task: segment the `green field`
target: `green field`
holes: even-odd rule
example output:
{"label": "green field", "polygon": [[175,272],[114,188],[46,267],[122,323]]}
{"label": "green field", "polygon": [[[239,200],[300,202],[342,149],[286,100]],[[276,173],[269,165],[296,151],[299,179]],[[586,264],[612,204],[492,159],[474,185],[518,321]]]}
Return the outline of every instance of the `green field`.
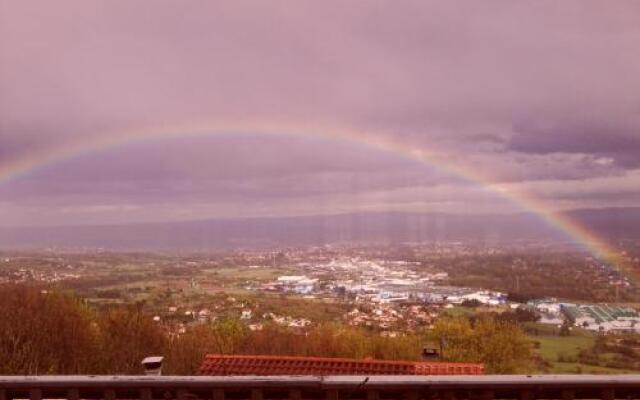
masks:
{"label": "green field", "polygon": [[265,267],[259,268],[237,267],[224,267],[220,268],[212,268],[204,270],[205,274],[240,280],[245,279],[270,280],[276,279],[278,276],[283,275],[291,274],[296,271],[290,269],[279,267]]}
{"label": "green field", "polygon": [[470,317],[475,315],[477,311],[473,308],[469,307],[458,306],[454,306],[454,307],[444,309],[444,314],[445,314],[452,317]]}
{"label": "green field", "polygon": [[545,334],[538,336],[530,336],[533,341],[539,343],[538,353],[543,360],[550,364],[549,369],[542,372],[561,374],[586,373],[614,374],[617,373],[630,373],[635,371],[610,368],[589,365],[578,362],[578,355],[580,351],[589,349],[595,344],[595,337],[590,333],[579,330],[575,330],[571,336],[562,336]]}

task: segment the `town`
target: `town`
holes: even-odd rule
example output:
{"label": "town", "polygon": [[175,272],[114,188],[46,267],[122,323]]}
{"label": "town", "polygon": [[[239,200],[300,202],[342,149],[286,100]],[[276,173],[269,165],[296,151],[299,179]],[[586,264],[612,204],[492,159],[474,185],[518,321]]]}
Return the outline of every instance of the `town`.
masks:
{"label": "town", "polygon": [[[569,324],[582,329],[599,333],[640,332],[640,315],[636,309],[617,303],[638,300],[638,289],[616,270],[589,257],[582,259],[577,255],[570,261],[572,272],[601,285],[591,285],[592,298],[573,298],[569,286],[565,297],[557,296],[549,284],[545,288],[527,287],[528,283],[548,274],[544,267],[532,271],[531,264],[540,262],[535,256],[530,262],[521,249],[504,248],[478,249],[455,242],[430,246],[405,246],[401,249],[391,246],[330,246],[268,251],[237,251],[208,255],[119,254],[107,252],[100,254],[77,252],[6,252],[1,259],[0,283],[33,284],[74,289],[96,304],[145,300],[154,311],[156,321],[180,321],[177,330],[184,330],[188,324],[215,320],[220,317],[232,315],[247,323],[251,329],[259,329],[266,320],[284,326],[301,328],[317,322],[304,315],[280,313],[261,306],[282,297],[310,304],[330,305],[334,312],[319,319],[338,317],[349,325],[372,327],[379,330],[381,335],[397,335],[404,331],[431,325],[441,313],[463,309],[501,312],[518,309],[532,311],[539,323],[558,327]],[[501,276],[486,276],[487,287],[477,286],[472,275],[462,280],[458,272],[466,262],[465,257],[474,257],[481,266],[483,257],[494,262],[498,260],[512,273],[506,286]],[[550,265],[558,276],[563,270]]]}
{"label": "town", "polygon": [[[97,309],[107,310],[116,305],[143,304],[146,316],[172,337],[185,335],[196,327],[236,320],[249,331],[259,332],[273,325],[300,335],[329,323],[337,323],[389,339],[421,334],[434,328],[442,318],[461,317],[475,319],[487,315],[518,323],[538,349],[539,368],[546,371],[586,371],[601,372],[609,368],[618,371],[635,368],[633,357],[611,361],[609,355],[593,360],[591,349],[601,344],[603,335],[616,342],[621,335],[640,335],[639,291],[630,278],[611,266],[578,252],[556,250],[545,257],[528,246],[481,247],[456,242],[425,245],[342,245],[287,249],[239,250],[208,254],[130,253],[83,251],[4,251],[1,259],[0,284],[39,287],[43,293],[54,290],[71,290]],[[587,291],[566,283],[571,279],[591,282]],[[629,252],[629,265],[638,265],[637,256]],[[560,278],[550,282],[549,276]]]}

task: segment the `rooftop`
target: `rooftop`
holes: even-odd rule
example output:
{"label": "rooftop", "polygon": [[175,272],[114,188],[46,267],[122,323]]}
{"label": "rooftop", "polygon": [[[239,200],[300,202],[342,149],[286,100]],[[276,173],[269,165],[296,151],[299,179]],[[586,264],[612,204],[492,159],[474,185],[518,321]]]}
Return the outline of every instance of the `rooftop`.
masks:
{"label": "rooftop", "polygon": [[332,358],[312,357],[240,355],[227,355],[209,354],[205,358],[200,368],[199,375],[333,375],[480,375],[484,373],[484,368],[483,364],[463,363],[431,362],[399,361],[390,361],[367,359]]}

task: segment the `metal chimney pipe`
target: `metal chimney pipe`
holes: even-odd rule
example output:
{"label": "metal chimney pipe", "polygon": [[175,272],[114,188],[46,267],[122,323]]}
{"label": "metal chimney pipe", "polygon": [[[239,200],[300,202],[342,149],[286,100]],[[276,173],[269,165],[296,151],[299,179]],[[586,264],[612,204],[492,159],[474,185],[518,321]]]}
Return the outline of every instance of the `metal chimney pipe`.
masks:
{"label": "metal chimney pipe", "polygon": [[160,356],[151,356],[143,359],[141,363],[145,371],[145,375],[158,376],[162,374],[162,364],[164,357]]}

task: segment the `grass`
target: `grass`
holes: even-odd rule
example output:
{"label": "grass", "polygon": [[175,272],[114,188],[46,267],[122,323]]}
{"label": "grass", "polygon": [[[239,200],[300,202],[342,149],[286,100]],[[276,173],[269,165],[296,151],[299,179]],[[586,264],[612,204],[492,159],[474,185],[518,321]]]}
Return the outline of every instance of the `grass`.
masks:
{"label": "grass", "polygon": [[455,306],[451,308],[446,308],[444,309],[445,314],[446,314],[452,317],[462,317],[460,316],[470,317],[476,314],[476,310],[474,308],[468,307],[459,306]]}
{"label": "grass", "polygon": [[536,322],[523,322],[523,327],[526,332],[534,337],[541,336],[558,336],[560,329],[555,325],[538,323]]}
{"label": "grass", "polygon": [[633,373],[634,371],[630,370],[610,368],[585,364],[578,362],[578,356],[581,351],[591,349],[595,342],[595,338],[591,333],[576,329],[572,332],[571,336],[562,336],[546,333],[553,331],[548,327],[539,327],[540,336],[530,336],[531,340],[539,343],[539,347],[537,351],[541,358],[550,365],[549,370],[544,372],[559,374],[589,373],[598,374]]}
{"label": "grass", "polygon": [[235,267],[233,268],[220,268],[208,269],[205,271],[209,274],[217,275],[221,277],[242,280],[249,280],[253,279],[260,280],[267,280],[274,279],[281,275],[285,275],[292,272],[284,268],[275,268],[269,267],[257,268]]}
{"label": "grass", "polygon": [[551,362],[558,362],[560,357],[564,357],[566,359],[576,359],[581,350],[585,350],[593,346],[595,342],[595,337],[583,335],[561,336],[545,336],[534,336],[532,339],[540,343],[539,353],[544,360]]}
{"label": "grass", "polygon": [[588,365],[579,363],[570,363],[556,362],[550,372],[558,374],[573,374],[577,373],[590,374],[610,374],[633,373],[637,373],[637,371],[620,369],[609,368],[605,367]]}

